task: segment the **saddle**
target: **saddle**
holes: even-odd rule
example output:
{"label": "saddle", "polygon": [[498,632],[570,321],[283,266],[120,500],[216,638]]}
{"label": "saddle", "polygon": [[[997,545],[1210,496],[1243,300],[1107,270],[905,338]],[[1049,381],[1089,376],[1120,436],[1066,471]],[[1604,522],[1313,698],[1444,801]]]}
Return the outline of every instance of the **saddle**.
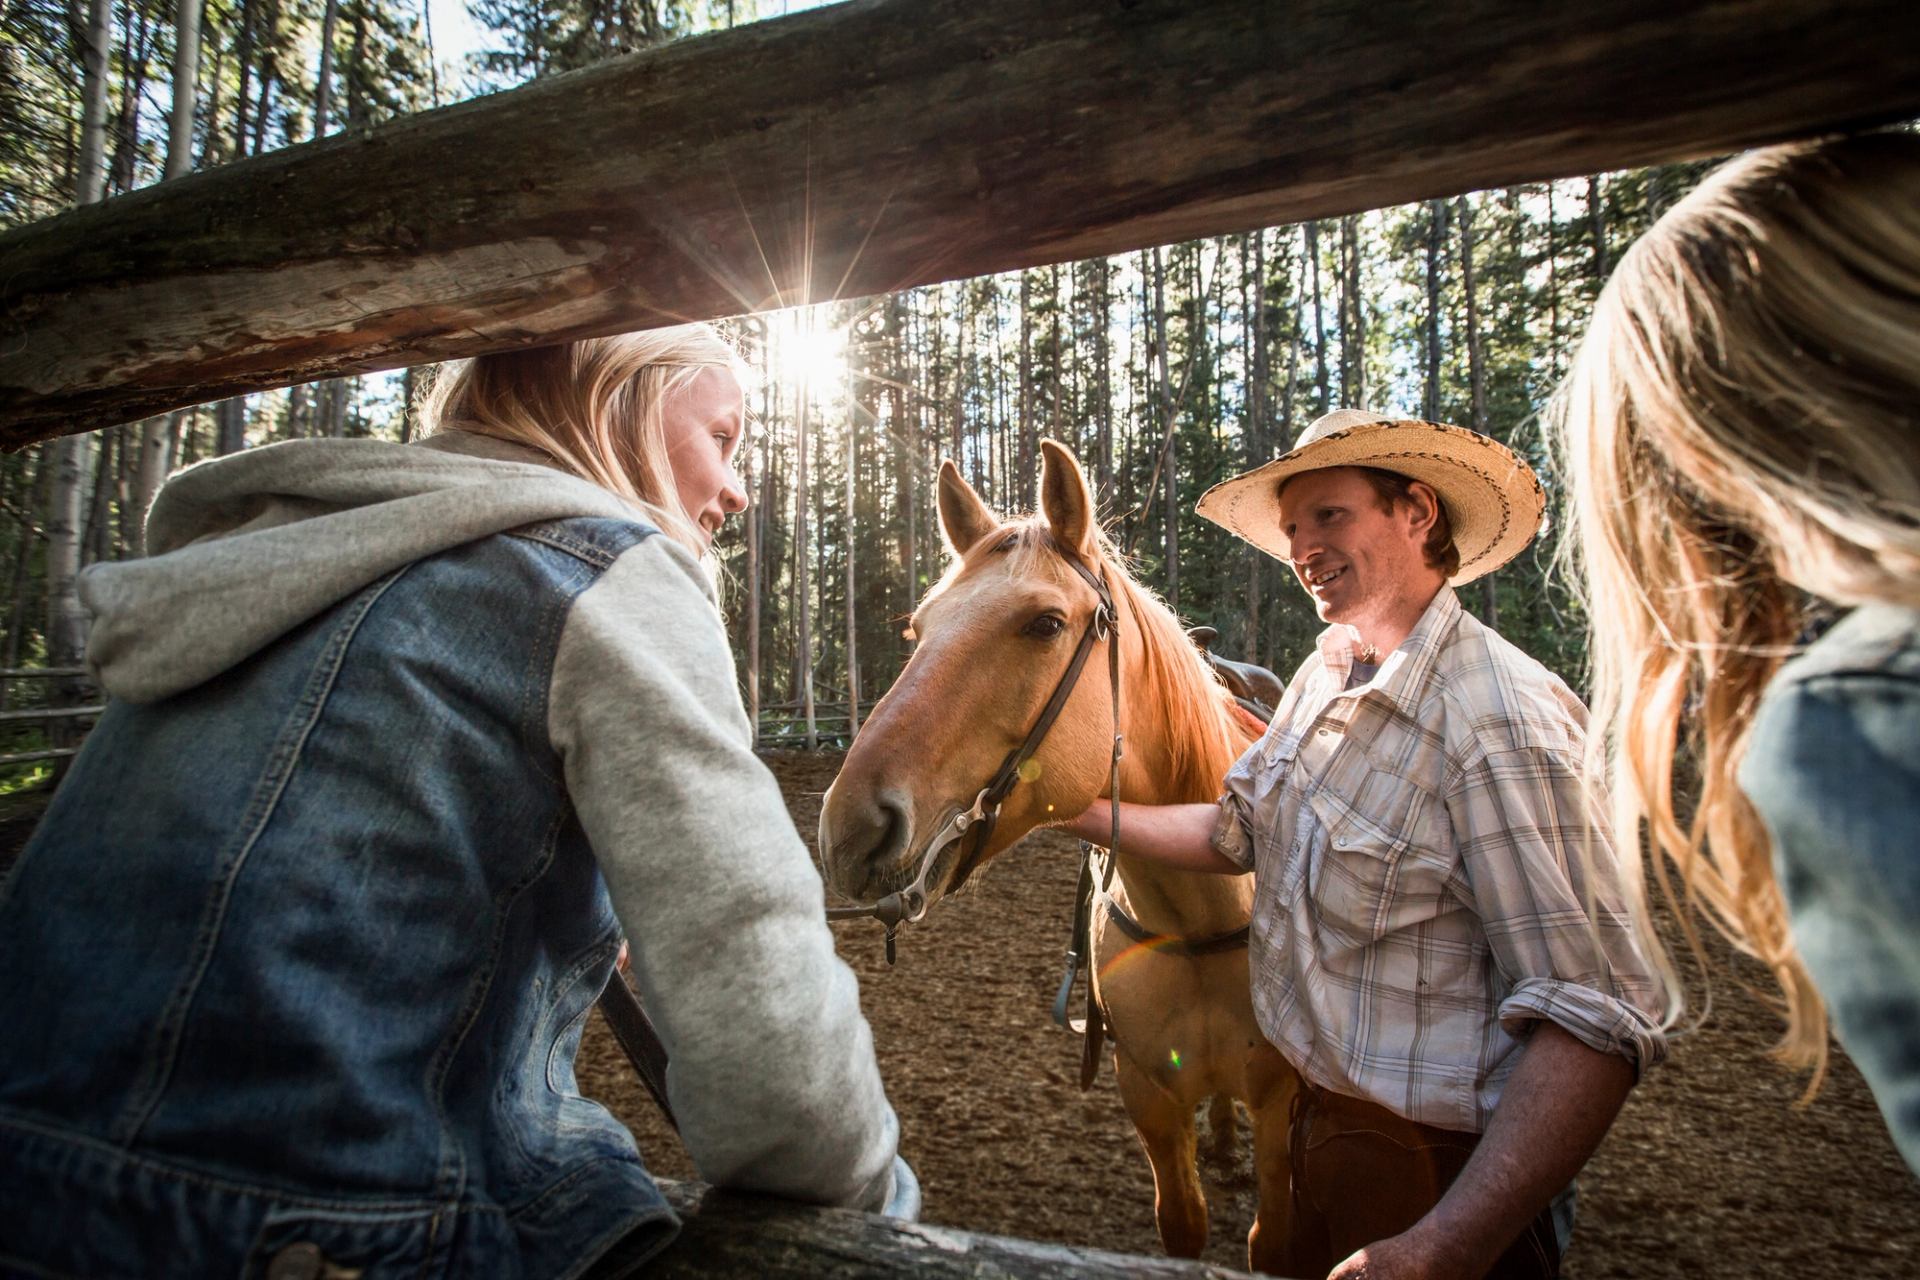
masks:
{"label": "saddle", "polygon": [[[1082,864],[1076,896],[1076,906],[1065,971],[1053,1002],[1052,1015],[1055,1024],[1083,1036],[1079,1081],[1082,1092],[1088,1090],[1098,1073],[1108,1020],[1098,992],[1097,978],[1091,967],[1093,943],[1091,932],[1096,900],[1104,903],[1108,920],[1136,943],[1150,945],[1161,954],[1194,957],[1219,953],[1248,945],[1249,927],[1194,940],[1150,933],[1107,896],[1114,860],[1089,842],[1081,841]],[[1189,638],[1199,647],[1216,679],[1232,694],[1241,711],[1265,726],[1285,691],[1276,674],[1260,666],[1220,658],[1210,650],[1218,635],[1216,628],[1201,626],[1188,629]],[[1076,1019],[1068,1014],[1073,984],[1083,968],[1086,972],[1084,1015]]]}
{"label": "saddle", "polygon": [[1274,672],[1254,664],[1238,662],[1218,656],[1211,647],[1218,637],[1217,629],[1209,626],[1198,626],[1187,629],[1188,636],[1200,649],[1216,679],[1232,693],[1237,703],[1264,724],[1268,723],[1284,694],[1284,684]]}

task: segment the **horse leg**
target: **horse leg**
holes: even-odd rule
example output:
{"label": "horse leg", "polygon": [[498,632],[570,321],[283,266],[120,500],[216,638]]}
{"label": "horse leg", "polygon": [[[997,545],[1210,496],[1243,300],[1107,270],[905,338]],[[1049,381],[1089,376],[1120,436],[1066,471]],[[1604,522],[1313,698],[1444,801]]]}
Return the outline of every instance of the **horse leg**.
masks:
{"label": "horse leg", "polygon": [[1216,1176],[1230,1174],[1234,1167],[1237,1131],[1237,1120],[1232,1096],[1225,1092],[1214,1094],[1209,1103],[1207,1112],[1208,1136],[1202,1159],[1215,1171]]}
{"label": "horse leg", "polygon": [[1208,1236],[1208,1213],[1195,1165],[1195,1129],[1192,1104],[1183,1104],[1121,1054],[1115,1054],[1116,1075],[1123,1104],[1137,1132],[1153,1172],[1155,1187],[1155,1220],[1165,1251],[1173,1257],[1199,1258]]}
{"label": "horse leg", "polygon": [[1300,1088],[1299,1076],[1271,1044],[1263,1040],[1249,1051],[1246,1064],[1247,1101],[1253,1122],[1254,1160],[1258,1186],[1258,1209],[1248,1237],[1248,1270],[1273,1274],[1291,1274],[1289,1253],[1293,1234],[1290,1137],[1292,1104]]}

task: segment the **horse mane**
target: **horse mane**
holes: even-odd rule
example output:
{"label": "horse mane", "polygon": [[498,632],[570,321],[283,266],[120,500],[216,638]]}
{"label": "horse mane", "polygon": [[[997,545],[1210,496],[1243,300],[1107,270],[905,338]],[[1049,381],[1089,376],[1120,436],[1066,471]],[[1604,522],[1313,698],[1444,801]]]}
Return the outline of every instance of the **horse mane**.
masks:
{"label": "horse mane", "polygon": [[[1231,694],[1214,676],[1170,608],[1134,575],[1105,532],[1095,526],[1097,556],[1120,611],[1123,640],[1139,644],[1143,672],[1159,692],[1166,707],[1164,729],[1171,768],[1179,793],[1197,801],[1217,798],[1222,777],[1253,738],[1236,711]],[[1012,570],[1026,572],[1039,553],[1064,554],[1041,517],[1016,524]]]}

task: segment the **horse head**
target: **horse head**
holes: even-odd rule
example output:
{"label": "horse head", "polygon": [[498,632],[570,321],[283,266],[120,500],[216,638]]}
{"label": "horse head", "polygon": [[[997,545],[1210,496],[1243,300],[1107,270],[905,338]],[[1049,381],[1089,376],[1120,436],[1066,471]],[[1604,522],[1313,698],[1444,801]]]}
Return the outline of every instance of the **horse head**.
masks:
{"label": "horse head", "polygon": [[[871,901],[913,883],[930,846],[966,812],[1040,717],[1102,602],[1071,561],[1106,579],[1125,624],[1121,574],[1099,529],[1085,478],[1070,451],[1043,440],[1042,511],[1032,518],[1008,522],[991,512],[950,460],[942,464],[938,486],[939,520],[953,563],[920,603],[910,622],[916,650],[890,690],[873,708],[823,803],[819,836],[826,877],[838,893]],[[1044,739],[1024,766],[984,841],[977,826],[944,845],[924,878],[928,902],[956,889],[977,868],[1039,825],[1073,816],[1104,793],[1114,719],[1106,636],[1097,636],[1080,676]]]}

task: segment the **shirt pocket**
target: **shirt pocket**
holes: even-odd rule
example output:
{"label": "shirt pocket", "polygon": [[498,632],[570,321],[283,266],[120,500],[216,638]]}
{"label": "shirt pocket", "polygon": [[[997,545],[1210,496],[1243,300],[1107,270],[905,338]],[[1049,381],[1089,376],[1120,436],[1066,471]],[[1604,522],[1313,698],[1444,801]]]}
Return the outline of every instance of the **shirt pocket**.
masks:
{"label": "shirt pocket", "polygon": [[1318,789],[1306,800],[1321,833],[1307,862],[1310,876],[1309,891],[1322,927],[1357,948],[1445,913],[1448,864],[1429,828],[1434,818],[1420,791],[1410,785],[1378,790],[1359,804],[1325,787]]}

